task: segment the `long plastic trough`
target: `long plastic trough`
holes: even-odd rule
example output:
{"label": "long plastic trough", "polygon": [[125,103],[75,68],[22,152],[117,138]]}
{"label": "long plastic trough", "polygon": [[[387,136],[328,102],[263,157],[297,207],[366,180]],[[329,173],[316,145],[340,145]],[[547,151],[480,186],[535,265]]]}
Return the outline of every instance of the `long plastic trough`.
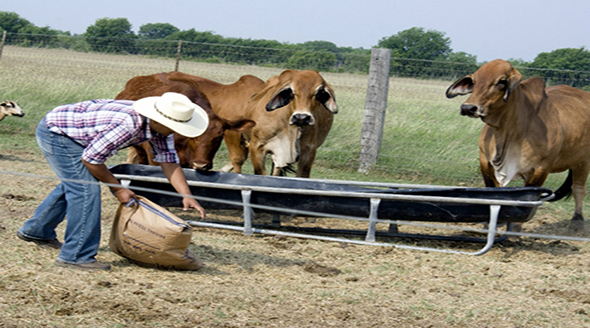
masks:
{"label": "long plastic trough", "polygon": [[[545,188],[530,187],[514,188],[478,188],[376,183],[260,176],[218,172],[205,172],[189,169],[183,169],[192,193],[205,209],[244,209],[243,233],[261,232],[274,233],[270,230],[252,228],[252,211],[277,214],[343,218],[364,218],[369,222],[365,242],[375,243],[375,226],[376,222],[411,221],[455,223],[470,223],[489,222],[490,228],[483,251],[468,254],[478,255],[490,248],[494,241],[496,223],[526,222],[533,217],[538,206],[552,196],[552,191]],[[172,194],[174,190],[165,177],[160,167],[131,164],[122,164],[110,167],[111,172],[120,180],[124,180],[136,192],[165,207],[182,207],[181,198]],[[194,225],[221,227],[217,223],[189,221]],[[273,231],[278,234],[283,232]]]}

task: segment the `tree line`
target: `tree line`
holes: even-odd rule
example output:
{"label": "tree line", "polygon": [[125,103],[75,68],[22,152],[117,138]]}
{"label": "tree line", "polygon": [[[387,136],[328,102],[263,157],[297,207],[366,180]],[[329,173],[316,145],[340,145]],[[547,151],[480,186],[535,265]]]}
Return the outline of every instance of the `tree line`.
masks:
{"label": "tree line", "polygon": [[[280,42],[272,40],[223,37],[210,31],[181,30],[169,23],[151,23],[140,26],[138,33],[133,32],[131,24],[126,18],[104,18],[96,20],[95,24],[88,26],[85,33],[78,35],[45,27],[38,27],[14,12],[0,12],[0,31],[9,32],[6,44],[21,46],[56,47],[85,51],[132,54],[165,57],[173,57],[181,54],[184,59],[212,62],[263,65],[299,69],[313,69],[321,71],[348,72],[368,72],[370,60],[370,49],[340,47],[331,42],[318,40],[294,44]],[[454,52],[451,47],[451,41],[443,32],[414,27],[379,40],[375,47],[392,49],[391,73],[396,76],[407,77],[453,79],[474,71],[483,63],[477,63],[477,56],[462,52]],[[566,84],[587,88],[590,84],[590,51],[583,48],[567,48],[541,53],[530,63],[519,59],[508,59],[526,76],[542,76],[550,84]]]}

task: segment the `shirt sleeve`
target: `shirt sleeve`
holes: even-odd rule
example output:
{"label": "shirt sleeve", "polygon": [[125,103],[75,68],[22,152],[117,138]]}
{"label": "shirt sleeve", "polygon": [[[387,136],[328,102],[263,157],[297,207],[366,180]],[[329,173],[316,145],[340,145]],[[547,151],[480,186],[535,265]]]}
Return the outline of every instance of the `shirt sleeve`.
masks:
{"label": "shirt sleeve", "polygon": [[121,124],[113,124],[98,134],[96,136],[88,145],[85,149],[82,155],[82,159],[92,164],[104,164],[108,158],[116,154],[120,146],[126,143],[133,138],[133,133],[127,129],[125,125]]}
{"label": "shirt sleeve", "polygon": [[179,159],[176,151],[174,145],[174,134],[171,134],[167,136],[160,135],[156,135],[150,140],[154,153],[154,157],[153,161],[159,163],[179,163]]}

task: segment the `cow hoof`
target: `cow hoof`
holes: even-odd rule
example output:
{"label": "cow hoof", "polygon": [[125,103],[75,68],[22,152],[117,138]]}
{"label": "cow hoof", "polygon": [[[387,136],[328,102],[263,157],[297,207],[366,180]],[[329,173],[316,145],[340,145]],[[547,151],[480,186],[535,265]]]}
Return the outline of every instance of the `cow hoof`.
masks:
{"label": "cow hoof", "polygon": [[577,233],[585,231],[584,230],[584,221],[583,216],[575,212],[571,220],[569,228],[569,232]]}
{"label": "cow hoof", "polygon": [[585,227],[584,226],[584,221],[578,220],[572,220],[569,227],[569,232],[575,233],[579,233],[584,231]]}

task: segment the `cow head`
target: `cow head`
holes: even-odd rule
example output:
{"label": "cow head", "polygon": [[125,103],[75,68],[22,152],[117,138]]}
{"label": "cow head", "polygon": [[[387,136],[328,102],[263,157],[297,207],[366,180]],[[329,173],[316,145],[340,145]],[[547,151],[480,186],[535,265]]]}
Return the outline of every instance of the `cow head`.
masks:
{"label": "cow head", "polygon": [[478,69],[475,73],[464,76],[455,82],[446,90],[446,98],[453,98],[459,95],[471,94],[469,98],[461,105],[461,115],[464,115],[475,118],[480,118],[485,121],[486,117],[492,114],[494,109],[502,106],[502,104],[508,102],[511,92],[518,86],[522,79],[522,75],[508,62],[503,60],[498,59],[487,63]]}
{"label": "cow head", "polygon": [[227,120],[218,116],[211,111],[208,111],[209,117],[209,125],[205,133],[195,138],[190,138],[175,134],[175,148],[178,154],[181,166],[199,170],[210,170],[213,165],[213,158],[221,145],[226,130],[241,132],[251,128],[255,125],[254,121],[247,119],[233,120]]}
{"label": "cow head", "polygon": [[0,105],[0,120],[4,119],[7,116],[13,116],[22,117],[25,115],[21,108],[13,101],[3,101]]}
{"label": "cow head", "polygon": [[338,108],[335,100],[333,88],[315,71],[302,71],[298,72],[291,70],[285,70],[278,78],[276,82],[282,85],[266,105],[266,110],[270,112],[286,106],[290,104],[292,109],[292,113],[288,123],[299,127],[315,125],[316,121],[313,111],[320,107],[334,114],[338,113]]}

